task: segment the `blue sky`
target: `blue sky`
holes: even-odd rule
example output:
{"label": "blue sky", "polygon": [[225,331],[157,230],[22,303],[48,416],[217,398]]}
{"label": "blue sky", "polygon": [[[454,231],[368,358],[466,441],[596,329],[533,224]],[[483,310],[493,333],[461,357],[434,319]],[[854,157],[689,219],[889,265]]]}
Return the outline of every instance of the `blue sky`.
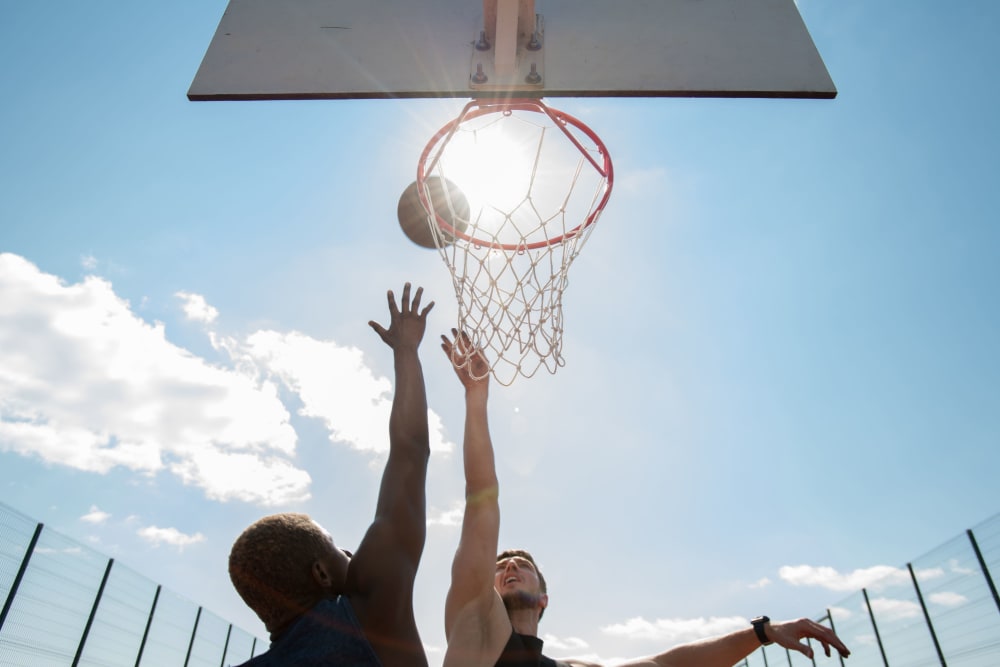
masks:
{"label": "blue sky", "polygon": [[[1000,62],[992,28],[1000,17],[993,2],[800,1],[798,5],[840,93],[832,100],[549,100],[598,132],[615,159],[616,183],[609,206],[572,270],[565,300],[564,368],[492,392],[491,418],[502,488],[501,545],[532,549],[550,581],[551,605],[541,626],[554,655],[636,656],[698,635],[740,627],[747,617],[815,615],[862,586],[879,567],[901,565],[999,511],[1000,284],[995,73]],[[226,3],[203,0],[172,3],[15,3],[0,24],[0,137],[0,501],[98,549],[252,632],[263,629],[231,589],[225,569],[229,545],[246,525],[271,510],[314,514],[346,549],[356,545],[371,518],[385,448],[392,373],[391,353],[365,323],[386,320],[385,292],[411,280],[436,301],[423,347],[434,443],[428,486],[430,527],[415,603],[432,664],[441,659],[444,597],[461,504],[461,390],[435,341],[456,319],[449,274],[437,254],[411,245],[398,230],[394,209],[426,140],[461,108],[461,100],[193,103],[184,97]]]}

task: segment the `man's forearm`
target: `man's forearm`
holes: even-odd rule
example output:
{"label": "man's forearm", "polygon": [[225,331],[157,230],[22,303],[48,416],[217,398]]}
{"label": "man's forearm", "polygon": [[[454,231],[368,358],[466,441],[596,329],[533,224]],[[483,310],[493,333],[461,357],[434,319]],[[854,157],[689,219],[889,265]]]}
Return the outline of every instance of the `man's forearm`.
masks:
{"label": "man's forearm", "polygon": [[487,407],[488,395],[485,387],[474,387],[466,391],[466,415],[463,451],[467,501],[484,492],[488,494],[495,493],[497,481],[493,448],[489,432]]}
{"label": "man's forearm", "polygon": [[396,380],[395,394],[389,419],[390,445],[393,449],[402,447],[416,454],[425,455],[429,454],[429,442],[426,392],[421,363],[416,349],[396,350],[394,357]]}
{"label": "man's forearm", "polygon": [[654,664],[660,667],[730,667],[760,648],[760,642],[751,627],[724,635],[697,641],[675,647],[654,657]]}

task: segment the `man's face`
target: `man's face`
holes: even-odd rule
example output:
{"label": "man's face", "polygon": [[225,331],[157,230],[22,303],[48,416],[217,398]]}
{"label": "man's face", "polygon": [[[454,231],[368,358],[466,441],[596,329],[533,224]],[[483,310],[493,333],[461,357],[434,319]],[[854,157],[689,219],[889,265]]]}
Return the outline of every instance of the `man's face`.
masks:
{"label": "man's face", "polygon": [[328,543],[327,552],[319,559],[325,570],[325,574],[321,583],[323,587],[338,593],[344,589],[348,566],[350,562],[351,554],[345,550],[338,548],[334,543],[331,535],[317,523],[313,522],[323,533]]}
{"label": "man's face", "polygon": [[541,584],[538,579],[538,572],[528,559],[520,556],[511,556],[497,562],[496,574],[493,579],[493,586],[500,595],[506,601],[508,596],[524,597],[526,596],[537,600],[542,594]]}

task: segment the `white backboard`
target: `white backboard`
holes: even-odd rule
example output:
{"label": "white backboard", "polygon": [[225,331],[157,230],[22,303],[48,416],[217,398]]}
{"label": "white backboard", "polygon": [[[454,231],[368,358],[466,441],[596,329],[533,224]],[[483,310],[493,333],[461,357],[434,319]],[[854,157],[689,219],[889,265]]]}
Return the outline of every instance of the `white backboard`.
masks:
{"label": "white backboard", "polygon": [[[485,52],[475,47],[486,22],[481,0],[231,0],[187,95],[194,100],[320,99],[444,97],[467,98],[515,94],[542,97],[749,97],[834,98],[837,91],[793,0],[535,0],[513,0],[536,18],[538,49],[526,48],[531,35],[519,33],[514,73],[505,76],[494,69],[495,43]],[[487,82],[477,85],[477,69]]]}

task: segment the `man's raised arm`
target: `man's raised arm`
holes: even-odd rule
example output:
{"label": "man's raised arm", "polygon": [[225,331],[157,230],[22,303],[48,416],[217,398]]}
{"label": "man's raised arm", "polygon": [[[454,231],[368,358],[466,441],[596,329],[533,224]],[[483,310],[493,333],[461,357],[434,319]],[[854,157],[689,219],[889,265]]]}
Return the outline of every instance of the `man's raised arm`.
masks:
{"label": "man's raised arm", "polygon": [[385,343],[391,347],[394,355],[395,385],[389,424],[389,455],[383,474],[373,523],[358,549],[359,584],[365,589],[367,584],[377,585],[377,581],[398,579],[403,573],[412,580],[421,556],[426,535],[425,488],[429,451],[426,390],[418,349],[425,331],[427,314],[433,306],[433,301],[420,311],[423,288],[417,288],[411,302],[411,284],[406,282],[398,308],[392,290],[387,293],[391,324],[388,329],[371,320],[369,324]]}
{"label": "man's raised arm", "polygon": [[511,631],[505,608],[494,587],[500,515],[498,497],[498,483],[487,417],[489,366],[480,349],[469,355],[471,342],[466,334],[453,330],[454,342],[442,335],[442,347],[451,362],[470,356],[466,365],[455,370],[464,388],[466,411],[463,447],[465,482],[465,508],[459,545],[452,564],[452,582],[446,598],[445,625],[448,646],[444,666],[471,666],[489,663],[489,655],[503,647]]}

